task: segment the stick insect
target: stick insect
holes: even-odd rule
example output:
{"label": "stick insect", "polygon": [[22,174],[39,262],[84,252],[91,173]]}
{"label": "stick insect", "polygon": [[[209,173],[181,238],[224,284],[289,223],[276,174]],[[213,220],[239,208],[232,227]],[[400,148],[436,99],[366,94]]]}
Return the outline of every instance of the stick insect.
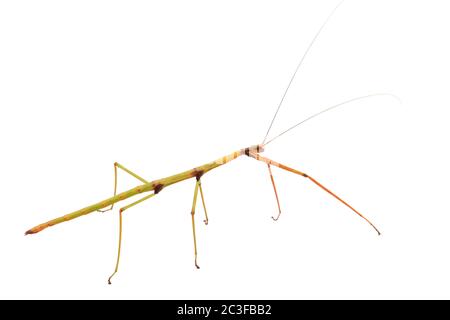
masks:
{"label": "stick insect", "polygon": [[[316,113],[269,139],[268,138],[274,122],[292,83],[305,58],[321,32],[336,10],[343,3],[341,2],[333,9],[317,32],[304,53],[291,77],[262,142],[236,151],[200,166],[171,176],[151,181],[145,179],[118,163],[114,163],[114,192],[112,197],[76,211],[40,224],[26,231],[25,235],[35,234],[47,228],[97,211],[104,212],[112,210],[116,203],[141,194],[149,193],[138,200],[119,209],[119,234],[117,258],[114,271],[108,279],[108,283],[111,284],[111,278],[118,272],[121,251],[123,212],[155,196],[170,185],[195,177],[195,185],[191,211],[195,267],[199,268],[197,261],[197,246],[195,216],[198,194],[200,193],[201,200],[205,215],[204,224],[208,224],[208,217],[202,185],[202,177],[208,172],[242,156],[246,156],[264,163],[267,167],[277,204],[277,215],[272,217],[274,221],[278,220],[281,214],[281,209],[274,178],[272,172],[272,167],[276,167],[307,179],[342,203],[363,219],[380,235],[379,231],[372,222],[340,197],[314,178],[308,174],[263,156],[264,149],[271,142],[302,124],[328,111],[352,102],[370,97],[390,94],[372,94],[351,99],[325,109]],[[117,194],[117,178],[118,168],[137,179],[141,184],[127,191]]]}

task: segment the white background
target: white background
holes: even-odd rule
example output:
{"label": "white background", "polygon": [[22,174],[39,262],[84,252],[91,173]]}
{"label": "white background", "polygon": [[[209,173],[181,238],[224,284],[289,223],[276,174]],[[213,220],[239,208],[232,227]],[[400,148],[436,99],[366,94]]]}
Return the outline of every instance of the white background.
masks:
{"label": "white background", "polygon": [[[337,11],[310,52],[287,97],[272,134],[328,106],[361,95],[386,91],[401,96],[402,104],[386,96],[353,103],[317,118],[268,146],[266,156],[311,174],[370,218],[383,231],[380,237],[359,217],[307,180],[274,168],[283,214],[276,224],[269,217],[276,212],[276,204],[265,164],[244,157],[205,175],[203,183],[211,225],[204,227],[202,209],[198,205],[197,226],[200,271],[194,268],[190,209],[195,181],[189,180],[163,190],[159,195],[125,213],[122,263],[111,287],[106,282],[115,265],[118,230],[118,210],[104,214],[95,213],[24,238],[25,229],[111,196],[113,185],[113,162],[118,161],[149,180],[181,172],[262,140],[275,108],[302,53],[337,1],[76,1],[5,1],[0,3],[0,108],[1,170],[0,298],[256,298],[450,298],[449,252],[450,234],[448,144],[450,62],[448,1],[346,1]],[[123,174],[118,177],[120,191],[135,186],[137,181]]]}

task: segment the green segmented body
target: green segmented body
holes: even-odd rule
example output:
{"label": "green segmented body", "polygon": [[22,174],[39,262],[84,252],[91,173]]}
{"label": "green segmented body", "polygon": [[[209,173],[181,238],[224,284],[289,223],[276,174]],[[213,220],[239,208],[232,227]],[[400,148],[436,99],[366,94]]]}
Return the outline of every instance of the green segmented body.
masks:
{"label": "green segmented body", "polygon": [[153,191],[155,194],[159,192],[164,188],[168,186],[193,177],[200,177],[207,172],[231,161],[242,155],[247,154],[251,151],[258,150],[259,152],[259,146],[252,146],[252,147],[239,150],[201,166],[164,178],[156,180],[143,184],[102,201],[84,208],[46,222],[38,225],[28,230],[25,234],[34,234],[41,231],[46,228],[64,222],[68,221],[107,207],[115,203],[145,192]]}
{"label": "green segmented body", "polygon": [[[102,201],[71,213],[38,225],[26,231],[25,235],[37,233],[48,227],[86,215],[95,211],[105,212],[113,209],[114,204],[139,194],[154,191],[137,200],[119,209],[119,238],[117,258],[115,269],[108,279],[108,283],[111,284],[111,278],[117,273],[120,259],[122,238],[122,215],[124,211],[154,196],[167,186],[195,177],[197,181],[196,182],[191,212],[193,237],[194,243],[195,265],[198,269],[197,258],[197,242],[195,224],[195,210],[199,192],[201,198],[205,215],[204,223],[208,225],[208,218],[201,183],[201,179],[202,175],[209,171],[229,162],[243,155],[253,158],[266,164],[268,169],[278,207],[278,213],[277,217],[271,217],[276,221],[280,217],[281,209],[279,198],[271,168],[271,166],[277,167],[300,176],[309,180],[353,211],[358,215],[369,223],[380,236],[379,230],[364,216],[349,204],[310,175],[260,155],[266,145],[302,124],[324,113],[349,103],[370,97],[391,94],[372,94],[351,99],[327,108],[314,114],[283,131],[274,137],[268,140],[270,131],[288,91],[297,73],[310,49],[326,24],[333,14],[342,3],[342,0],[333,10],[322,25],[310,43],[298,64],[279,103],[262,143],[242,149],[203,165],[165,178],[149,182],[133,172],[118,163],[114,164],[115,175],[114,186],[114,196]],[[118,168],[126,172],[137,179],[141,181],[141,185],[121,193],[117,195],[117,170]]]}

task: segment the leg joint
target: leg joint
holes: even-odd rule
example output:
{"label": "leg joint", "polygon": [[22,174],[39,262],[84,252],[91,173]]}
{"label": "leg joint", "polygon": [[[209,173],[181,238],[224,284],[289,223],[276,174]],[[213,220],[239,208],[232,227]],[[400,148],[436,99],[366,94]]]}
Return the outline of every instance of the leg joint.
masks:
{"label": "leg joint", "polygon": [[204,171],[197,171],[195,175],[197,181],[199,181],[203,175],[204,173]]}

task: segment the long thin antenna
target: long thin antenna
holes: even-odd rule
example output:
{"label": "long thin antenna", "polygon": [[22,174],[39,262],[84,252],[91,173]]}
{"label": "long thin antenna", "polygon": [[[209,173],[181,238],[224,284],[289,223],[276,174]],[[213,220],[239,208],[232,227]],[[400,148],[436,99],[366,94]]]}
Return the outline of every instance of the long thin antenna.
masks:
{"label": "long thin antenna", "polygon": [[322,30],[330,19],[334,13],[338,8],[344,1],[345,0],[342,0],[332,11],[329,15],[316,34],[307,48],[296,68],[291,78],[279,104],[270,124],[266,134],[262,143],[263,144],[264,144],[269,134],[273,124],[275,120],[283,102],[290,87],[299,69],[308,53],[318,37]]}
{"label": "long thin antenna", "polygon": [[294,125],[287,129],[268,141],[263,145],[266,145],[273,141],[281,136],[297,127],[302,124],[326,112],[331,111],[331,110],[352,102],[359,100],[377,96],[390,96],[396,99],[400,102],[401,102],[400,98],[392,94],[386,93],[375,93],[377,94],[373,94],[357,97],[340,103],[327,108],[319,112],[314,114]]}

